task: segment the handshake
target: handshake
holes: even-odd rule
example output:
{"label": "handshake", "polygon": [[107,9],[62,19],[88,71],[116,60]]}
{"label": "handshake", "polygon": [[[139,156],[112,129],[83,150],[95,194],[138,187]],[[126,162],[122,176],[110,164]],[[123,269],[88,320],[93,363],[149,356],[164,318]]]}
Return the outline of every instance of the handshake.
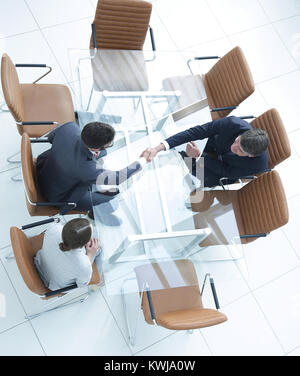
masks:
{"label": "handshake", "polygon": [[[153,148],[148,148],[144,150],[140,156],[145,158],[147,162],[151,162],[157,154],[161,151],[166,150],[164,145],[165,144],[161,143],[159,145]],[[193,158],[197,159],[200,156],[201,152],[193,141],[192,141],[187,144],[186,151],[187,156]]]}
{"label": "handshake", "polygon": [[[164,146],[165,145],[161,144],[156,147],[154,148],[148,148],[144,150],[140,156],[145,158],[147,162],[151,162],[159,151],[164,150],[165,150]],[[160,146],[162,145],[163,148],[160,149]]]}

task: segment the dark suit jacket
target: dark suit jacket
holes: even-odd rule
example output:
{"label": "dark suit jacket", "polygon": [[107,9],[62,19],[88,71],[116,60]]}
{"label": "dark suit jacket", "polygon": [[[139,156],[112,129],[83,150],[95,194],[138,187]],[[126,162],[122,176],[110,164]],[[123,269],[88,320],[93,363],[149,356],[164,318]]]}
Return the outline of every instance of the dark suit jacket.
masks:
{"label": "dark suit jacket", "polygon": [[52,147],[37,157],[37,174],[38,182],[41,192],[47,200],[54,202],[73,202],[77,203],[80,199],[89,189],[91,185],[96,183],[97,178],[100,176],[102,184],[117,185],[124,181],[141,168],[140,164],[136,162],[119,171],[112,171],[103,169],[97,165],[97,161],[94,156],[81,141],[81,131],[77,124],[71,122],[63,125],[55,129],[48,135],[48,139]]}
{"label": "dark suit jacket", "polygon": [[[234,178],[254,174],[265,171],[268,167],[268,159],[266,150],[262,155],[255,157],[241,157],[231,152],[230,148],[237,137],[253,127],[247,121],[231,116],[200,125],[198,125],[166,139],[166,141],[171,148],[192,141],[208,138],[206,146],[204,150],[204,186],[210,186],[217,185],[221,177],[225,177]],[[210,152],[216,154],[216,159],[206,154]]]}

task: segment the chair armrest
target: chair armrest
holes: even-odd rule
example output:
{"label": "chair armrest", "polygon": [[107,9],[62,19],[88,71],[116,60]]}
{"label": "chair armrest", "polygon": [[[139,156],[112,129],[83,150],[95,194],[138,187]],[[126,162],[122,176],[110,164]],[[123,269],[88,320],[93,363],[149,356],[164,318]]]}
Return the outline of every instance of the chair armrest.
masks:
{"label": "chair armrest", "polygon": [[149,305],[149,307],[151,315],[152,320],[155,320],[156,319],[153,303],[151,293],[149,288],[147,286],[146,291],[147,297]]}
{"label": "chair armrest", "polygon": [[247,175],[247,176],[231,177],[223,177],[219,179],[219,186],[220,184],[225,191],[225,189],[223,181],[226,180],[233,179],[237,180],[242,179],[254,179],[258,177],[254,175]]}
{"label": "chair armrest", "polygon": [[58,289],[44,294],[44,297],[48,298],[49,297],[59,294],[69,291],[73,289],[76,289],[77,287],[77,285],[75,284],[64,288]]}
{"label": "chair armrest", "polygon": [[155,42],[153,30],[150,26],[149,24],[149,31],[151,40],[152,50],[155,51],[156,51],[156,47]]}
{"label": "chair armrest", "polygon": [[44,138],[45,139],[30,139],[30,143],[50,143],[50,142],[49,140]]}
{"label": "chair armrest", "polygon": [[23,125],[21,126],[32,125],[59,125],[61,124],[55,121],[27,121],[25,122],[16,122],[17,125]]}
{"label": "chair armrest", "polygon": [[244,119],[250,119],[257,118],[253,115],[249,115],[245,116],[241,116],[237,118]]}
{"label": "chair armrest", "polygon": [[96,39],[95,26],[93,22],[91,25],[92,30],[92,34],[94,49],[97,49],[97,43]]}
{"label": "chair armrest", "polygon": [[201,290],[200,294],[202,297],[204,289],[206,284],[206,282],[208,279],[209,277],[211,289],[213,296],[216,308],[217,309],[221,308],[220,307],[219,303],[215,286],[214,281],[210,274],[211,273],[206,273],[203,284]]}
{"label": "chair armrest", "polygon": [[214,300],[216,308],[217,309],[221,308],[220,307],[218,299],[216,290],[213,278],[211,276],[210,279],[210,284]]}
{"label": "chair armrest", "polygon": [[190,63],[193,61],[205,60],[214,59],[218,59],[221,57],[217,56],[204,56],[200,57],[196,57],[190,58],[187,62],[188,67],[192,75],[193,75],[192,68],[191,70]]}
{"label": "chair armrest", "polygon": [[40,221],[25,225],[21,226],[21,230],[25,230],[31,228],[46,224],[48,223],[57,222],[57,223],[61,221],[60,220],[59,218],[51,218],[49,219],[48,219]]}
{"label": "chair armrest", "polygon": [[265,237],[269,234],[267,233],[260,233],[258,234],[254,234],[240,235],[240,236],[241,239],[252,238]]}
{"label": "chair armrest", "polygon": [[70,206],[70,208],[65,212],[63,213],[65,214],[72,210],[76,208],[77,204],[76,203],[64,202],[37,202],[33,205],[40,206],[55,206],[59,207]]}
{"label": "chair armrest", "polygon": [[45,74],[41,76],[36,80],[33,83],[33,84],[37,82],[47,75],[52,71],[52,69],[51,67],[46,65],[47,64],[15,64],[15,67],[21,67],[28,68],[26,67],[39,68],[48,68],[48,70]]}
{"label": "chair armrest", "polygon": [[213,108],[209,111],[214,112],[215,112],[227,110],[233,110],[237,108],[239,106],[226,106],[224,107]]}

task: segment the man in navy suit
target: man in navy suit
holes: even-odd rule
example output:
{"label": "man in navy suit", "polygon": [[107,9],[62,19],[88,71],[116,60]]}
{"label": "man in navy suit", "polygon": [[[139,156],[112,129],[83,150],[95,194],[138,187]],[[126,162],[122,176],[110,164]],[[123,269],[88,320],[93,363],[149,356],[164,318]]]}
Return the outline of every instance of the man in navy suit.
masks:
{"label": "man in navy suit", "polygon": [[[186,153],[182,151],[182,157],[187,156],[193,158],[193,175],[197,167],[197,160],[199,160],[200,156],[204,157],[204,187],[211,187],[219,184],[219,179],[223,177],[229,177],[231,183],[235,181],[240,177],[251,175],[265,171],[268,167],[267,147],[269,142],[267,133],[263,130],[254,128],[246,121],[234,116],[230,116],[201,125],[198,125],[176,134],[168,138],[160,144],[151,150],[150,160],[159,152],[170,149],[183,144],[188,143]],[[201,153],[193,141],[199,140],[208,138],[205,150]]]}
{"label": "man in navy suit", "polygon": [[[91,219],[93,216],[92,207],[96,205],[108,202],[113,199],[115,194],[111,194],[107,192],[91,192],[91,186],[94,184],[111,185],[117,186],[142,168],[147,163],[148,151],[144,151],[141,156],[134,161],[129,166],[118,171],[104,170],[96,161],[107,154],[106,149],[112,145],[115,134],[114,128],[108,124],[97,122],[89,123],[83,128],[82,132],[77,124],[71,122],[60,126],[53,130],[48,136],[48,140],[52,145],[52,147],[37,157],[37,176],[38,182],[41,192],[48,201],[57,202],[72,202],[77,204],[76,209],[81,210],[89,210]],[[113,206],[109,210],[114,211]],[[118,189],[114,192],[118,193]]]}

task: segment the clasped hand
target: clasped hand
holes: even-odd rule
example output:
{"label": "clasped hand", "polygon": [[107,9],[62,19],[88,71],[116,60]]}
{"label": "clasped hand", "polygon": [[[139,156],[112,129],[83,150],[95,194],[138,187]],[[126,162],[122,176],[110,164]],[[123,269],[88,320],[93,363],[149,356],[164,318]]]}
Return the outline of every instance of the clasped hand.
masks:
{"label": "clasped hand", "polygon": [[151,162],[158,152],[155,148],[148,148],[144,150],[140,156],[140,157],[144,157],[145,158],[147,162]]}

